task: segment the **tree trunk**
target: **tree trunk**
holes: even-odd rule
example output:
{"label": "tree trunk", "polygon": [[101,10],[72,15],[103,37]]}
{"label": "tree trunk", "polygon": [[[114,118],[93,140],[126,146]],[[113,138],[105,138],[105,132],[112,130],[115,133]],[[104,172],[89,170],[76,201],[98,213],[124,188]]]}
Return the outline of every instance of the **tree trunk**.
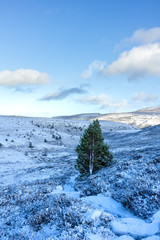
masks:
{"label": "tree trunk", "polygon": [[94,162],[94,157],[95,159],[94,152],[94,137],[92,137],[90,145],[90,153],[89,166],[89,170],[91,176],[93,172]]}
{"label": "tree trunk", "polygon": [[91,176],[93,172],[93,168],[94,164],[93,166],[94,160],[94,139],[92,135],[90,146],[90,154],[89,167],[89,171]]}
{"label": "tree trunk", "polygon": [[89,166],[89,170],[91,176],[93,171],[92,162],[92,145],[90,143],[90,153]]}
{"label": "tree trunk", "polygon": [[91,163],[92,167],[92,171],[93,173],[94,161],[95,154],[94,151],[94,138],[93,136],[92,143],[92,162]]}

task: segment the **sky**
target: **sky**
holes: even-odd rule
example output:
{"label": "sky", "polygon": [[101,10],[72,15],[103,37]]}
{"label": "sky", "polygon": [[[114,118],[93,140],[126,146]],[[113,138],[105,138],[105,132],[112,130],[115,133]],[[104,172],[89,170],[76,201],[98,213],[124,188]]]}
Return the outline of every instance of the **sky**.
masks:
{"label": "sky", "polygon": [[15,115],[37,117],[52,117],[62,115],[69,115],[83,113],[97,113],[128,112],[147,107],[160,106],[160,13],[159,15],[160,4],[160,0],[136,0],[132,1],[124,0],[4,0],[0,0],[0,115]]}

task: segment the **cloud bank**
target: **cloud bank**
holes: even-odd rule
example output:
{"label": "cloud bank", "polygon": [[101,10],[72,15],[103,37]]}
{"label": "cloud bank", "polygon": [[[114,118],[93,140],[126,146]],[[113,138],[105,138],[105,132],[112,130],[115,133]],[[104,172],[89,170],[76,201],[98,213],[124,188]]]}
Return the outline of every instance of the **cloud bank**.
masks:
{"label": "cloud bank", "polygon": [[135,31],[131,37],[126,39],[121,42],[122,43],[136,44],[137,43],[142,45],[136,46],[129,50],[122,52],[117,59],[107,66],[105,61],[98,61],[96,60],[91,63],[86,70],[82,73],[82,77],[86,79],[90,79],[95,71],[100,73],[104,76],[125,75],[129,80],[133,80],[147,76],[156,76],[160,77],[160,27],[152,28],[146,30],[142,29]]}
{"label": "cloud bank", "polygon": [[136,43],[145,44],[154,43],[160,40],[160,28],[158,27],[154,27],[156,28],[151,28],[147,30],[143,29],[136,30],[130,38],[127,38],[122,41],[123,43],[127,42],[125,43]]}
{"label": "cloud bank", "polygon": [[111,98],[108,96],[104,94],[99,94],[101,95],[87,97],[83,98],[80,99],[80,103],[81,102],[89,103],[95,105],[100,105],[102,109],[103,108],[108,109],[108,108],[115,111],[120,111],[128,105],[128,103],[126,99],[122,99],[121,101],[116,101]]}
{"label": "cloud bank", "polygon": [[158,96],[154,94],[146,94],[146,93],[142,91],[143,92],[140,92],[136,94],[133,96],[132,95],[132,100],[136,101],[137,102],[153,102],[157,100],[158,100]]}
{"label": "cloud bank", "polygon": [[92,62],[88,67],[81,75],[82,78],[87,79],[91,78],[93,74],[95,71],[99,71],[103,70],[103,69],[106,64],[106,62],[102,61],[98,61],[96,60]]}
{"label": "cloud bank", "polygon": [[41,98],[40,100],[46,101],[55,100],[62,100],[66,98],[71,95],[76,94],[83,94],[87,93],[87,91],[81,88],[80,88],[76,87],[78,88],[74,88],[66,89],[61,91],[55,92],[51,94],[49,94]]}
{"label": "cloud bank", "polygon": [[19,69],[15,71],[13,71],[5,70],[0,72],[0,85],[2,86],[13,87],[31,85],[35,85],[48,84],[49,82],[49,78],[48,74],[39,72],[39,71],[34,70],[30,69]]}
{"label": "cloud bank", "polygon": [[115,46],[115,50],[118,50],[122,48],[129,47],[133,45],[143,45],[155,43],[160,41],[160,28],[158,27],[154,27],[156,28],[144,29],[144,28],[136,30],[132,35],[131,37],[123,39],[122,41]]}
{"label": "cloud bank", "polygon": [[101,70],[101,72],[104,76],[121,75],[125,75],[127,76],[129,80],[134,80],[138,78],[143,77],[147,75],[152,76],[159,76],[160,78],[160,43],[154,43],[156,44],[151,44],[132,48],[131,50],[123,52],[116,61],[115,61],[109,65],[105,68]]}

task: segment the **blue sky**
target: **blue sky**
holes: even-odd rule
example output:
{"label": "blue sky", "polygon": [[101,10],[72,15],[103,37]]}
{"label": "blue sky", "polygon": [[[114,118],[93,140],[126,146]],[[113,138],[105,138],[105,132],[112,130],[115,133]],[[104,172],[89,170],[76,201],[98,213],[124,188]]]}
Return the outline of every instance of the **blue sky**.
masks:
{"label": "blue sky", "polygon": [[160,4],[160,0],[136,0],[132,1],[124,0],[33,0],[0,0],[0,115],[18,115],[48,117],[59,115],[67,115],[80,113],[95,112],[105,113],[133,111],[141,108],[160,105],[160,18],[159,14]]}

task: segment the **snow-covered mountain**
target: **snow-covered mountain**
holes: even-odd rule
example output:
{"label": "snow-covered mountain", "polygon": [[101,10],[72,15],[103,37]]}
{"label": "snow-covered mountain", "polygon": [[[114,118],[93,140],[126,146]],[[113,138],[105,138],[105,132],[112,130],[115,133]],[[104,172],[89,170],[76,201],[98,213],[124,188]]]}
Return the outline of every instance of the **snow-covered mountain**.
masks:
{"label": "snow-covered mountain", "polygon": [[69,116],[62,116],[56,117],[56,119],[81,120],[90,120],[97,119],[105,121],[111,121],[124,123],[132,125],[137,127],[142,128],[150,126],[154,126],[160,124],[160,107],[153,107],[151,108],[146,108],[138,110],[138,111],[125,113],[121,113],[101,114],[97,113],[87,114],[81,114]]}
{"label": "snow-covered mountain", "polygon": [[160,231],[159,227],[160,221],[160,180],[159,176],[160,168],[160,140],[159,135],[160,129],[160,125],[155,126],[142,129],[123,123],[108,121],[102,121],[100,122],[105,141],[110,145],[110,149],[114,156],[113,164],[109,167],[103,169],[90,177],[80,178],[74,166],[76,159],[75,147],[79,143],[80,137],[90,122],[88,121],[58,119],[14,117],[0,116],[0,239],[27,239],[40,240],[44,239],[65,240],[79,240],[83,239],[92,240],[101,240],[105,239],[112,240],[131,240],[135,239],[160,240]]}
{"label": "snow-covered mountain", "polygon": [[148,113],[160,113],[160,106],[158,107],[150,107],[141,109],[135,112]]}
{"label": "snow-covered mountain", "polygon": [[100,120],[111,121],[124,123],[132,125],[137,127],[142,128],[150,126],[154,126],[160,124],[160,114],[144,113],[138,112],[135,112],[131,113],[119,113],[107,114],[97,118]]}
{"label": "snow-covered mountain", "polygon": [[104,120],[111,121],[120,122],[132,125],[137,127],[142,128],[150,126],[154,126],[160,124],[160,107],[149,107],[151,108],[146,108],[138,110],[134,112],[124,113],[116,113],[103,115],[97,118],[100,120]]}
{"label": "snow-covered mountain", "polygon": [[81,113],[83,114],[79,114],[67,116],[60,116],[54,117],[54,119],[58,119],[73,120],[85,120],[83,121],[94,119],[92,118],[97,118],[101,116],[103,114],[97,113]]}

